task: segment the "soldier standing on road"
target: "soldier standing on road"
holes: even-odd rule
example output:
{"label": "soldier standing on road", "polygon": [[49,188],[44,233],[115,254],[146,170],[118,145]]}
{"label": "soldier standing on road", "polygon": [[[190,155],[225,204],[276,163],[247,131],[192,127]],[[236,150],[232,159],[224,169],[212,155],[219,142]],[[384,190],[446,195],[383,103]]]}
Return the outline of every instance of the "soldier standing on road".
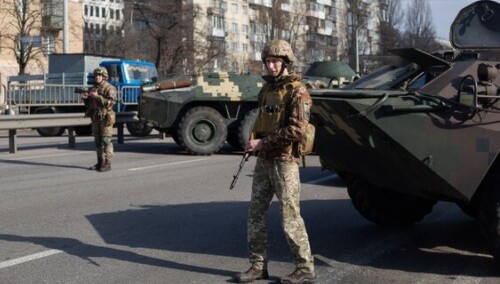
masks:
{"label": "soldier standing on road", "polygon": [[304,135],[309,122],[312,100],[304,85],[299,82],[299,76],[289,72],[288,68],[296,59],[289,43],[283,40],[273,40],[266,44],[262,52],[261,58],[269,74],[263,77],[266,82],[259,95],[259,113],[252,132],[252,137],[246,148],[247,152],[257,153],[258,156],[255,167],[252,188],[251,202],[248,219],[248,247],[251,266],[247,271],[236,276],[236,281],[240,283],[251,282],[258,279],[268,279],[267,265],[268,257],[267,214],[272,198],[276,194],[280,204],[280,212],[282,227],[293,255],[296,267],[295,271],[289,275],[280,278],[281,283],[310,283],[316,279],[312,254],[304,222],[300,214],[300,187],[299,166],[300,156],[298,146],[299,142]]}
{"label": "soldier standing on road", "polygon": [[108,73],[106,69],[102,67],[98,67],[93,72],[96,82],[90,91],[82,94],[82,98],[85,105],[87,107],[86,116],[91,118],[92,124],[92,129],[97,155],[97,164],[88,168],[91,170],[96,170],[102,172],[111,171],[111,162],[114,154],[112,141],[113,125],[115,122],[115,113],[112,109],[117,97],[117,91],[115,87],[107,81],[108,77]]}

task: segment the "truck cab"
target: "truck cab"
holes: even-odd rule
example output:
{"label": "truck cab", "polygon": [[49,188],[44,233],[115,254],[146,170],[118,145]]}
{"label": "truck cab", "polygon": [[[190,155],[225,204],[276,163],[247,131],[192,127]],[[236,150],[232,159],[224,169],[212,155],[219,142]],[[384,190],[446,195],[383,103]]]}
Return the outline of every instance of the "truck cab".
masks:
{"label": "truck cab", "polygon": [[158,75],[155,65],[153,63],[149,62],[134,60],[119,60],[117,61],[114,60],[110,61],[104,61],[99,64],[101,67],[105,67],[108,71],[109,76],[108,81],[116,87],[119,92],[120,96],[119,100],[115,107],[117,111],[136,111],[140,87],[142,84],[153,83],[157,81]]}

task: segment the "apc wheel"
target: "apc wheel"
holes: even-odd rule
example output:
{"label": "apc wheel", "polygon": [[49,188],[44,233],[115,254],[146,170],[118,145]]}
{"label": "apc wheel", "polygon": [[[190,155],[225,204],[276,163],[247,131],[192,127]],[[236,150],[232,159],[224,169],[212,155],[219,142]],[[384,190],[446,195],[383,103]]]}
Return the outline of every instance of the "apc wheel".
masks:
{"label": "apc wheel", "polygon": [[482,234],[491,253],[496,260],[500,260],[500,193],[498,189],[498,183],[494,182],[489,182],[485,191],[481,199],[481,206],[479,206],[478,215],[478,219]]}
{"label": "apc wheel", "polygon": [[145,123],[143,122],[135,121],[137,122],[128,122],[126,123],[126,127],[129,133],[133,136],[139,137],[143,137],[149,135],[152,131],[153,129]]}
{"label": "apc wheel", "polygon": [[363,217],[379,225],[387,227],[401,227],[408,226],[423,219],[424,216],[431,212],[436,201],[404,194],[372,185],[359,178],[353,180],[348,187],[348,192],[354,206]]}
{"label": "apc wheel", "polygon": [[250,139],[251,131],[252,131],[259,112],[258,108],[255,108],[248,112],[243,119],[239,128],[239,129],[238,135],[240,146],[241,144],[243,149]]}
{"label": "apc wheel", "polygon": [[184,148],[190,153],[200,155],[210,155],[219,151],[223,146],[227,137],[227,128],[221,115],[214,109],[207,107],[195,107],[187,112],[180,121],[178,134],[179,145]]}

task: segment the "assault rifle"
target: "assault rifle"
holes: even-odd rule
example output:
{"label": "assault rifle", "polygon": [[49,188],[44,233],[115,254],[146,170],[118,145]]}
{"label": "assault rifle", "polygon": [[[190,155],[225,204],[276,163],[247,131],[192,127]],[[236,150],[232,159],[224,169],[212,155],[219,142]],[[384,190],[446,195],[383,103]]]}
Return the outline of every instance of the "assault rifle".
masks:
{"label": "assault rifle", "polygon": [[82,94],[90,91],[89,90],[88,88],[75,87],[74,89],[74,93],[78,94]]}
{"label": "assault rifle", "polygon": [[236,184],[237,181],[243,167],[245,163],[246,162],[247,162],[252,152],[245,152],[239,166],[239,168],[236,174],[236,175],[233,176],[233,180],[230,186],[230,190],[232,190]]}

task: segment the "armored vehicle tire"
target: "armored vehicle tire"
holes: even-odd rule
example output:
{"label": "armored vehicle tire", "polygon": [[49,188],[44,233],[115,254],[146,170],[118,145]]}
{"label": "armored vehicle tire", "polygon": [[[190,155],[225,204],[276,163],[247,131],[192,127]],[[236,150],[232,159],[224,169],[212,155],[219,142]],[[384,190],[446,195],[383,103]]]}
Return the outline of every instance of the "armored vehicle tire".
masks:
{"label": "armored vehicle tire", "polygon": [[190,153],[200,155],[210,155],[219,151],[223,146],[227,137],[227,128],[224,122],[222,115],[215,110],[209,107],[195,107],[188,111],[180,120],[178,131],[178,135],[179,145],[185,149]]}
{"label": "armored vehicle tire", "polygon": [[145,123],[136,121],[137,122],[128,122],[126,123],[126,127],[129,133],[133,136],[139,137],[143,137],[149,135],[152,131],[153,129]]}
{"label": "armored vehicle tire", "polygon": [[170,130],[170,135],[174,141],[177,145],[181,146],[181,144],[179,142],[179,138],[178,140],[179,135],[178,132],[178,128],[177,128]]}
{"label": "armored vehicle tire", "polygon": [[379,225],[387,227],[401,227],[408,226],[423,219],[424,216],[431,212],[436,201],[408,195],[372,185],[360,178],[353,178],[348,188],[348,193],[351,198],[353,204],[362,216],[371,221]]}
{"label": "armored vehicle tire", "polygon": [[258,108],[255,108],[248,112],[243,119],[240,125],[238,135],[240,145],[242,145],[243,150],[245,146],[250,139],[251,132],[252,130],[258,115]]}
{"label": "armored vehicle tire", "polygon": [[490,182],[486,191],[483,195],[481,205],[479,208],[478,220],[481,228],[481,232],[491,253],[496,260],[500,260],[500,193],[498,190],[498,182]]}

